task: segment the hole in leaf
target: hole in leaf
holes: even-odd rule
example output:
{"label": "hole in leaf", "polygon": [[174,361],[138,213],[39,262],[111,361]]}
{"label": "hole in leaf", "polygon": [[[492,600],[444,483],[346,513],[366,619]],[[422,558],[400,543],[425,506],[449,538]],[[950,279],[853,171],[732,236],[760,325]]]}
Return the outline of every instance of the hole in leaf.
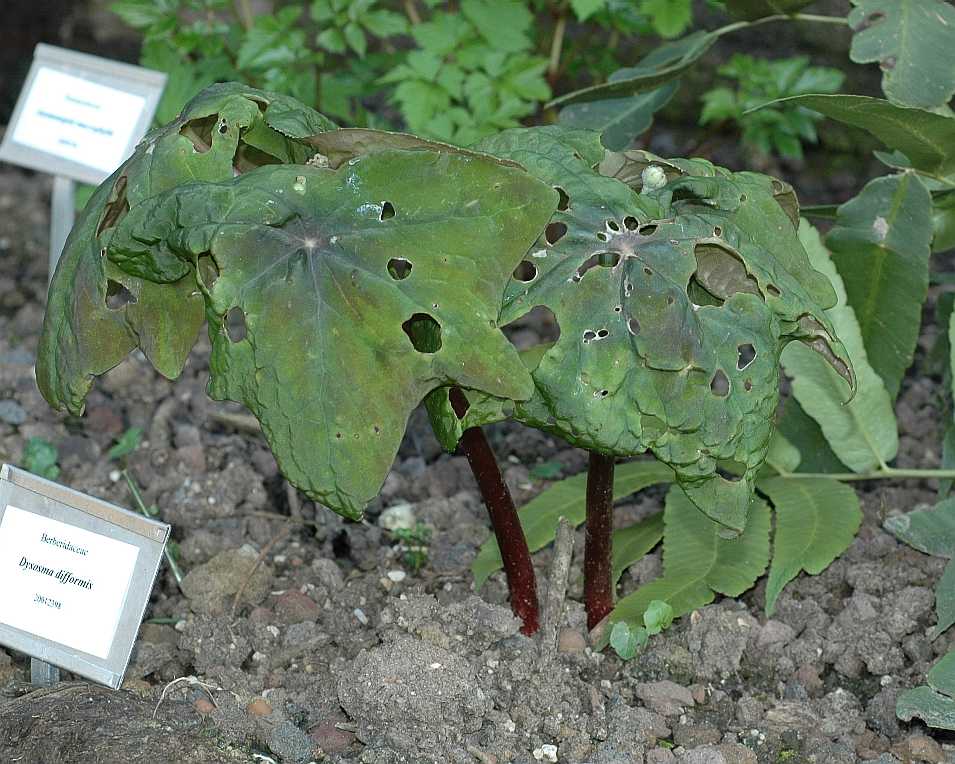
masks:
{"label": "hole in leaf", "polygon": [[627,324],[628,330],[631,334],[635,336],[640,334],[641,328],[639,322],[636,318],[630,318]]}
{"label": "hole in leaf", "polygon": [[740,203],[745,203],[747,200],[747,196],[745,193],[741,193],[740,196]]}
{"label": "hole in leaf", "polygon": [[183,125],[180,129],[180,134],[191,142],[195,151],[199,153],[206,153],[211,147],[213,142],[212,134],[218,120],[214,114],[200,119],[191,120]]}
{"label": "hole in leaf", "polygon": [[600,398],[604,398],[608,396],[609,392],[607,389],[602,389],[594,392],[594,397]]}
{"label": "hole in leaf", "polygon": [[382,205],[381,211],[379,216],[379,220],[384,221],[395,217],[396,212],[394,207],[391,202],[385,201]]}
{"label": "hole in leaf", "polygon": [[390,276],[395,280],[403,280],[409,276],[413,267],[412,263],[406,259],[402,258],[392,258],[388,261],[387,268]]}
{"label": "hole in leaf", "polygon": [[579,282],[588,271],[596,267],[614,268],[620,261],[620,254],[613,252],[605,252],[591,255],[577,270],[572,278],[575,283]]}
{"label": "hole in leaf", "polygon": [[530,261],[524,260],[516,267],[513,273],[513,276],[515,280],[526,283],[534,280],[538,273],[536,265]]}
{"label": "hole in leaf", "polygon": [[654,274],[653,273],[652,269],[648,267],[644,267],[643,271],[647,276],[651,276]]}
{"label": "hole in leaf", "polygon": [[744,388],[747,392],[751,391],[753,387],[753,383],[750,379],[746,379],[744,382]]}
{"label": "hole in leaf", "polygon": [[566,234],[568,229],[565,223],[559,222],[553,222],[548,225],[545,230],[545,240],[549,246],[553,246]]}
{"label": "hole in leaf", "polygon": [[609,331],[606,329],[602,329],[597,331],[597,336],[600,340],[609,336]]}
{"label": "hole in leaf", "polygon": [[697,307],[706,306],[714,306],[718,307],[723,305],[724,301],[707,291],[699,282],[694,275],[688,283],[687,294],[692,303]]}
{"label": "hole in leaf", "polygon": [[135,304],[137,300],[130,290],[120,283],[111,279],[107,281],[107,288],[105,302],[108,309],[113,310],[119,310],[130,304]]}
{"label": "hole in leaf", "polygon": [[754,346],[749,343],[738,345],[738,352],[737,369],[742,370],[748,367],[756,358],[756,351]]}
{"label": "hole in leaf", "polygon": [[605,220],[605,224],[609,230],[616,232],[620,232],[620,228],[616,221],[611,219]]}
{"label": "hole in leaf", "polygon": [[236,343],[244,340],[247,336],[247,329],[246,318],[243,310],[237,306],[229,310],[224,319],[224,326],[226,334],[231,342]]}
{"label": "hole in leaf", "polygon": [[583,342],[587,343],[595,339],[598,335],[592,330],[588,330],[583,333]]}
{"label": "hole in leaf", "polygon": [[674,298],[672,295],[668,295],[666,299],[667,304],[670,305],[674,304]]}
{"label": "hole in leaf", "polygon": [[737,482],[741,480],[746,470],[746,465],[740,462],[733,460],[727,460],[717,467],[716,472],[720,477],[729,482]]}
{"label": "hole in leaf", "polygon": [[416,351],[428,354],[435,353],[442,347],[441,326],[432,316],[422,313],[416,313],[402,324],[402,328],[408,337]]}
{"label": "hole in leaf", "polygon": [[781,296],[781,292],[775,285],[769,284],[766,288],[768,293],[773,296],[777,297]]}
{"label": "hole in leaf", "polygon": [[609,236],[605,233],[603,232],[599,232],[595,235],[597,239],[603,242],[607,242],[609,240]]}
{"label": "hole in leaf", "polygon": [[212,288],[219,277],[220,273],[216,263],[211,255],[203,255],[198,258],[197,263],[198,276],[202,284],[207,290]]}
{"label": "hole in leaf", "polygon": [[717,237],[721,237],[723,233],[723,231],[721,227],[717,226],[714,229],[714,236]]}
{"label": "hole in leaf", "polygon": [[614,307],[613,310],[615,313],[619,313],[622,312],[622,306],[618,305]]}
{"label": "hole in leaf", "polygon": [[223,135],[228,132],[228,126],[226,120],[223,118],[218,127],[218,132]]}
{"label": "hole in leaf", "polygon": [[559,211],[568,211],[570,201],[568,195],[564,189],[558,186],[553,187],[557,191],[559,198],[557,209]]}
{"label": "hole in leaf", "polygon": [[129,211],[130,207],[126,194],[128,180],[125,174],[117,180],[111,195],[115,198],[106,205],[103,217],[96,232],[97,237],[105,231],[115,226],[120,219]]}
{"label": "hole in leaf", "polygon": [[693,250],[698,265],[694,277],[705,290],[715,297],[725,301],[737,293],[747,293],[762,296],[756,281],[747,271],[745,265],[739,256],[726,247],[713,243],[696,245]]}
{"label": "hole in leaf", "polygon": [[623,221],[624,225],[626,229],[631,231],[636,230],[639,226],[639,221],[635,217],[631,216],[626,216]]}
{"label": "hole in leaf", "polygon": [[642,236],[649,236],[655,233],[657,229],[657,224],[648,224],[643,226],[639,230],[639,234]]}
{"label": "hole in leaf", "polygon": [[725,397],[729,394],[730,388],[730,383],[725,373],[720,368],[714,375],[711,381],[710,385],[712,393],[719,397]]}

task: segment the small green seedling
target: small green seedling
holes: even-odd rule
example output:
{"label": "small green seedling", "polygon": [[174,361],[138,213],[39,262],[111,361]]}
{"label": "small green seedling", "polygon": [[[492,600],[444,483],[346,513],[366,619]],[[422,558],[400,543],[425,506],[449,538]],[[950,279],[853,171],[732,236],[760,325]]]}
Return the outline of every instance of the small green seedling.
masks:
{"label": "small green seedling", "polygon": [[427,564],[429,553],[428,548],[430,544],[432,533],[432,529],[425,524],[419,522],[412,528],[398,528],[391,532],[392,537],[399,542],[399,550],[402,554],[402,562],[415,573],[419,571]]}
{"label": "small green seedling", "polygon": [[31,437],[26,443],[23,454],[23,464],[26,470],[34,474],[54,481],[60,475],[60,469],[57,463],[59,458],[58,449],[54,444],[40,437]]}
{"label": "small green seedling", "polygon": [[638,651],[648,643],[649,637],[657,635],[672,624],[674,617],[673,608],[666,602],[659,600],[654,600],[649,603],[643,616],[644,626],[640,627],[633,627],[625,621],[619,621],[614,624],[610,636],[610,645],[622,660],[630,660],[634,658]]}
{"label": "small green seedling", "polygon": [[142,428],[136,427],[131,427],[123,433],[123,434],[108,451],[107,456],[109,460],[115,460],[120,459],[134,452],[140,445],[142,440],[143,432]]}

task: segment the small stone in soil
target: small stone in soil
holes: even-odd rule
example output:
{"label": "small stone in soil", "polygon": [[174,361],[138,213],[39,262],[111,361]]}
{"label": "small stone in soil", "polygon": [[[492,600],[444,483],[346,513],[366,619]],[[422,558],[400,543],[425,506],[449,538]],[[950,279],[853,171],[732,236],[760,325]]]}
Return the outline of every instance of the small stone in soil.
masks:
{"label": "small stone in soil", "polygon": [[272,715],[273,710],[270,704],[263,698],[256,698],[247,705],[247,710],[250,715],[262,717]]}

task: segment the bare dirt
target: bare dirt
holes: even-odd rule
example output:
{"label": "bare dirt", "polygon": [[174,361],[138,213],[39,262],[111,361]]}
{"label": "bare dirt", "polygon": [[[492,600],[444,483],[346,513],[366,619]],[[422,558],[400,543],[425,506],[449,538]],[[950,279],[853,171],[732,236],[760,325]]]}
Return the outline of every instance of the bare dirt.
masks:
{"label": "bare dirt", "polygon": [[[852,548],[819,577],[801,576],[785,590],[772,621],[762,614],[764,582],[739,600],[724,599],[684,618],[629,664],[587,647],[579,561],[574,564],[556,652],[518,633],[500,573],[475,593],[468,565],[490,531],[465,459],[441,453],[420,411],[414,418],[393,469],[364,523],[348,522],[289,491],[262,439],[225,421],[239,409],[209,401],[204,394],[208,343],[202,340],[179,381],[164,381],[136,354],[96,383],[82,419],[52,412],[36,390],[33,367],[45,299],[49,180],[7,168],[0,169],[0,459],[20,464],[27,439],[41,436],[59,447],[62,483],[125,506],[133,505],[117,461],[107,458],[108,448],[130,427],[143,427],[145,439],[124,464],[173,530],[180,564],[186,575],[181,587],[164,567],[150,604],[123,690],[114,692],[79,682],[33,691],[25,656],[0,652],[0,761],[32,763],[107,762],[501,762],[748,764],[752,762],[939,762],[955,760],[948,737],[895,719],[895,700],[900,690],[921,682],[929,666],[952,647],[952,635],[930,641],[934,589],[942,563],[901,545],[880,529],[885,514],[934,501],[934,486],[916,483],[861,486],[866,521]],[[929,328],[898,405],[902,437],[901,466],[933,467],[939,463],[940,382],[922,360],[934,339]],[[489,432],[517,502],[524,502],[549,484],[529,474],[542,461],[558,463],[565,477],[585,468],[585,455],[537,432],[503,425]],[[419,572],[409,568],[402,547],[378,522],[384,510],[403,504],[433,531],[426,564]],[[624,525],[660,508],[662,493],[649,489],[618,507],[617,522]],[[660,572],[658,551],[630,568],[620,586],[625,593]],[[518,344],[536,342],[542,327],[528,323],[511,333]],[[550,551],[534,555],[540,580],[546,580]]]}

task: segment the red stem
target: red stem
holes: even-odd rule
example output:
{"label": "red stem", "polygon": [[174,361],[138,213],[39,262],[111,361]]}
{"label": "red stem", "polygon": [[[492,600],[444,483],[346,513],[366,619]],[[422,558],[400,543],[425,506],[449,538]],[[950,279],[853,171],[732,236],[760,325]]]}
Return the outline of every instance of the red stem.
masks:
{"label": "red stem", "polygon": [[[500,551],[510,594],[512,611],[522,620],[522,633],[529,636],[539,630],[539,610],[535,575],[529,550],[511,494],[504,480],[492,449],[480,427],[472,427],[464,430],[458,449],[467,458],[489,514]],[[462,419],[470,405],[459,388],[451,388],[449,397],[453,410]]]}
{"label": "red stem", "polygon": [[612,611],[614,602],[614,589],[612,579],[612,541],[614,458],[591,451],[587,484],[584,584],[588,629],[592,629]]}

